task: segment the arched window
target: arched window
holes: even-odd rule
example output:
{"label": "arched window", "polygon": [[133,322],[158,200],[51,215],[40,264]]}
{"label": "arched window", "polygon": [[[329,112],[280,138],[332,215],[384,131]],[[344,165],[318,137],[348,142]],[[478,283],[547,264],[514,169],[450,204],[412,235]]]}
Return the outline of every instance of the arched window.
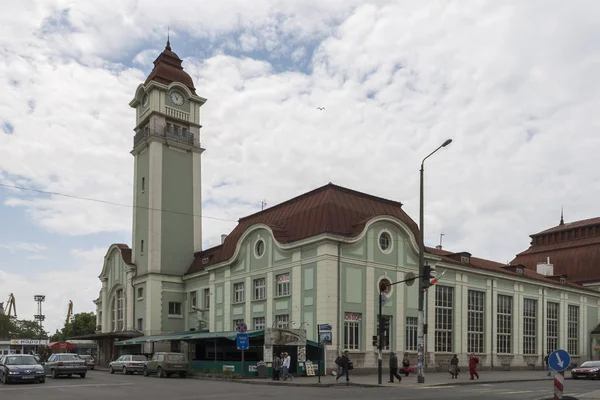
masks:
{"label": "arched window", "polygon": [[112,326],[112,331],[122,331],[124,326],[124,302],[125,302],[123,290],[118,290],[113,299],[111,304]]}

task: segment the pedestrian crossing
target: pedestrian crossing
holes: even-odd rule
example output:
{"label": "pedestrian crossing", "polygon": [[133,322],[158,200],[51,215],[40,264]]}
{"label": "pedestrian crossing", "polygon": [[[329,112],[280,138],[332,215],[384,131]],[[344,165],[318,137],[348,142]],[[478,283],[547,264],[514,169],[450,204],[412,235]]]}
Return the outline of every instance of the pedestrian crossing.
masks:
{"label": "pedestrian crossing", "polygon": [[[511,396],[518,398],[525,396],[529,397],[530,396],[536,395],[536,398],[545,396],[549,397],[553,396],[553,393],[547,389],[538,389],[524,390],[500,388],[482,387],[476,387],[470,385],[468,386],[451,386],[432,385],[430,386],[423,386],[413,387],[409,389],[421,390],[444,389],[451,389],[462,392],[476,393],[483,395],[488,394],[496,396],[502,395]],[[576,393],[565,392],[564,396],[583,397],[589,399],[594,398],[591,396],[586,396],[590,392]]]}

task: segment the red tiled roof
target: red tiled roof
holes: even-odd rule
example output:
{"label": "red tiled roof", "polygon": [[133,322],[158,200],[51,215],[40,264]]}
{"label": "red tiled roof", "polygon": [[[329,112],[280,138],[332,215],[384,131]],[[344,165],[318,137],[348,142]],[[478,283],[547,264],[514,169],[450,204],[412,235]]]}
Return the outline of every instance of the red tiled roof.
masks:
{"label": "red tiled roof", "polygon": [[555,275],[564,274],[570,281],[587,282],[600,281],[600,218],[594,218],[556,226],[536,234],[532,235],[532,244],[528,249],[518,254],[512,262],[524,265],[527,269],[536,270],[539,262],[547,262],[548,258],[553,266]]}
{"label": "red tiled roof", "polygon": [[[236,227],[226,238],[223,244],[197,253],[194,260],[187,273],[190,274],[202,271],[205,267],[228,260],[233,256],[238,242],[243,233],[251,226],[255,224],[264,224],[272,228],[275,239],[280,243],[291,243],[318,235],[326,233],[348,237],[354,237],[361,233],[368,221],[379,216],[392,216],[406,223],[418,242],[419,233],[417,224],[402,210],[400,202],[392,201],[338,186],[331,183],[257,213],[241,219]],[[202,265],[202,259],[209,257],[208,263]]]}
{"label": "red tiled roof", "polygon": [[600,226],[600,217],[596,217],[598,218],[593,218],[584,220],[576,221],[556,226],[545,230],[530,236],[532,237],[552,233],[570,230],[572,229],[592,226],[596,225]]}
{"label": "red tiled roof", "polygon": [[182,61],[177,54],[171,51],[170,43],[168,41],[165,49],[157,58],[154,62],[154,67],[144,84],[147,84],[151,81],[155,81],[167,85],[173,82],[178,82],[183,84],[188,87],[193,94],[196,94],[192,78],[183,70]]}
{"label": "red tiled roof", "polygon": [[[515,277],[524,278],[522,277],[547,283],[559,284],[557,280],[548,277],[537,273],[535,270],[524,268],[523,275],[520,275],[515,271],[508,269],[506,264],[500,263],[485,259],[470,256],[470,263],[465,263],[459,260],[461,259],[452,257],[457,254],[459,255],[462,253],[454,253],[440,249],[427,247],[426,251],[432,254],[442,257],[445,262],[447,262],[459,265],[503,274]],[[582,286],[574,282],[567,280],[567,283],[560,283],[562,285],[580,289],[586,289]],[[512,263],[509,265],[516,266],[516,264]]]}

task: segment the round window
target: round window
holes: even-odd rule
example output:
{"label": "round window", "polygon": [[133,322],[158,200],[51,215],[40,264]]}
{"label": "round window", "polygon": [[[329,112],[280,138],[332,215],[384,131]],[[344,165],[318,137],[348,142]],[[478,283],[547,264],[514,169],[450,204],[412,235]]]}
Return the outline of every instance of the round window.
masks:
{"label": "round window", "polygon": [[264,254],[265,246],[264,241],[260,240],[256,242],[255,249],[256,256],[259,258]]}
{"label": "round window", "polygon": [[379,246],[382,251],[386,252],[390,250],[391,248],[391,242],[392,238],[388,232],[382,232],[379,237]]}

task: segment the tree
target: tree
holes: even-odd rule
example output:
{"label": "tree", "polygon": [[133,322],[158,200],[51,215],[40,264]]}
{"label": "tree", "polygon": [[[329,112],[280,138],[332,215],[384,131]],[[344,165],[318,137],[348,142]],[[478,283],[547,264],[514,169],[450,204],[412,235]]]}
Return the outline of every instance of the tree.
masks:
{"label": "tree", "polygon": [[59,333],[58,331],[51,337],[51,341],[64,341],[71,337],[94,334],[96,330],[96,317],[94,313],[90,312],[82,312],[74,315],[70,321],[66,322],[64,327]]}
{"label": "tree", "polygon": [[5,314],[0,314],[0,339],[12,339],[16,338],[29,339],[45,339],[48,337],[46,332],[42,328],[36,321],[24,320],[19,320],[13,317],[10,317]]}
{"label": "tree", "polygon": [[10,339],[13,335],[16,330],[15,325],[13,319],[6,314],[0,312],[0,339]]}

